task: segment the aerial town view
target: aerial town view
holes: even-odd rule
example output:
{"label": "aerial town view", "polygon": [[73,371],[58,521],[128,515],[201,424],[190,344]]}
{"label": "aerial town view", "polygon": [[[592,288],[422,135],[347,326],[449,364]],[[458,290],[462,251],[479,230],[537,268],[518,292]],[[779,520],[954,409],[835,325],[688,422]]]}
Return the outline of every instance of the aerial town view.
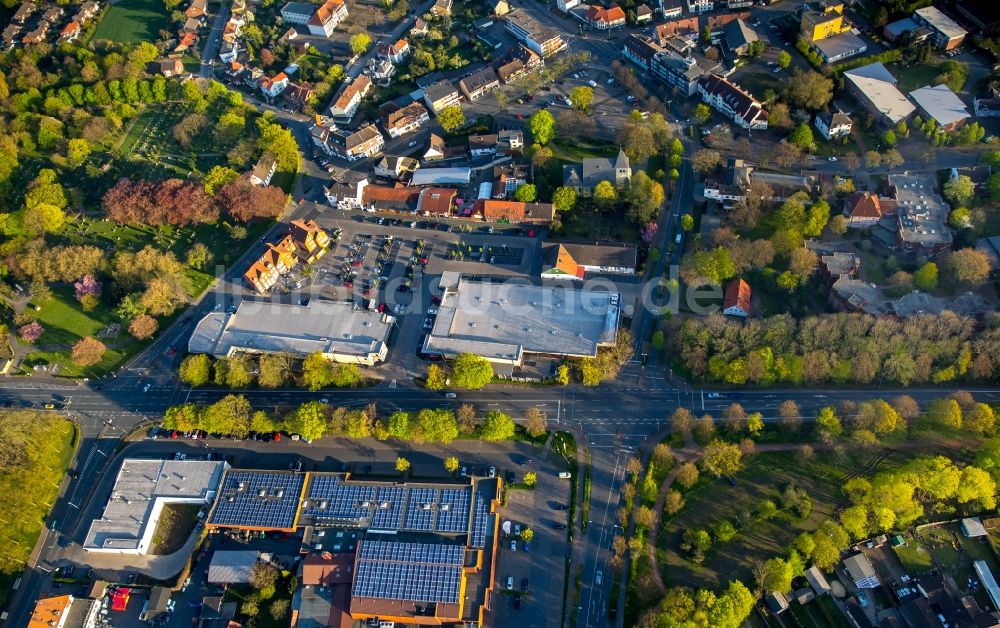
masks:
{"label": "aerial town view", "polygon": [[404,628],[1000,628],[1000,2],[983,0],[0,0],[0,628]]}

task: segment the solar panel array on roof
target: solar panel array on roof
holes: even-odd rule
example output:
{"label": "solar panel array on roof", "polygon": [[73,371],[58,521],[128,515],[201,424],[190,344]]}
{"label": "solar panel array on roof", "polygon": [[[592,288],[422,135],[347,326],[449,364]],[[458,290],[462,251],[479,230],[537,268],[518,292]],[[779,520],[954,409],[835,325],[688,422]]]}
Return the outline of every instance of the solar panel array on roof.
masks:
{"label": "solar panel array on roof", "polygon": [[475,509],[471,532],[470,547],[481,548],[485,547],[486,537],[489,520],[489,500],[488,496],[478,490],[475,497]]}
{"label": "solar panel array on roof", "polygon": [[462,533],[468,531],[468,525],[470,493],[470,489],[441,489],[439,512],[436,527],[436,531]]}
{"label": "solar panel array on roof", "polygon": [[222,526],[287,529],[295,526],[295,519],[304,478],[302,474],[232,471],[228,471],[215,507],[210,516],[209,524]]}
{"label": "solar panel array on roof", "polygon": [[359,545],[352,596],[359,597],[441,603],[459,603],[464,550],[461,546],[453,545],[395,542],[365,540]]}
{"label": "solar panel array on roof", "polygon": [[415,488],[410,490],[403,528],[408,530],[425,531],[433,530],[435,516],[438,511],[438,490],[427,488]]}
{"label": "solar panel array on roof", "polygon": [[383,487],[378,490],[376,502],[377,507],[370,527],[378,529],[396,530],[400,528],[405,504],[403,502],[408,491],[401,487]]}
{"label": "solar panel array on roof", "polygon": [[469,508],[471,487],[440,489],[383,484],[358,484],[345,482],[342,476],[312,476],[300,513],[317,521],[385,530],[406,530],[464,533],[468,531]]}

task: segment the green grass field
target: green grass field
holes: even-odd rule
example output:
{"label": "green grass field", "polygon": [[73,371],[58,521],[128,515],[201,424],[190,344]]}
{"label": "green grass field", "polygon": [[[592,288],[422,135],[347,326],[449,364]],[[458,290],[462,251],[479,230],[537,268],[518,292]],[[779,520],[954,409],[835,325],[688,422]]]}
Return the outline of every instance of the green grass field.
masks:
{"label": "green grass field", "polygon": [[[57,494],[59,486],[74,454],[76,442],[74,424],[52,413],[16,412],[9,415],[29,418],[25,421],[0,422],[0,435],[17,424],[26,429],[27,442],[33,443],[28,448],[28,455],[24,463],[0,473],[0,492],[4,497],[4,512],[0,514],[0,606],[5,606],[13,592],[12,583],[23,571],[27,560],[41,532]],[[15,447],[5,437],[6,447]]]}
{"label": "green grass field", "polygon": [[[754,559],[768,559],[780,553],[800,532],[813,530],[821,521],[830,517],[835,509],[843,500],[840,491],[844,476],[852,470],[862,466],[872,455],[862,452],[854,455],[817,454],[810,462],[802,463],[794,453],[766,453],[755,456],[747,467],[736,476],[736,487],[723,480],[702,479],[685,497],[687,503],[681,513],[663,524],[656,542],[658,563],[664,582],[669,586],[686,586],[722,589],[732,579],[753,582],[750,567]],[[703,565],[692,564],[678,551],[682,532],[689,528],[704,528],[724,520],[734,521],[740,514],[753,511],[755,504],[762,499],[770,499],[778,503],[781,492],[788,483],[807,490],[813,502],[811,514],[804,521],[784,512],[769,521],[755,521],[729,542],[712,546]],[[893,456],[880,465],[880,469],[892,466]]]}
{"label": "green grass field", "polygon": [[92,39],[101,39],[124,43],[152,42],[158,38],[160,30],[169,27],[169,16],[161,0],[123,0],[109,7],[92,35]]}

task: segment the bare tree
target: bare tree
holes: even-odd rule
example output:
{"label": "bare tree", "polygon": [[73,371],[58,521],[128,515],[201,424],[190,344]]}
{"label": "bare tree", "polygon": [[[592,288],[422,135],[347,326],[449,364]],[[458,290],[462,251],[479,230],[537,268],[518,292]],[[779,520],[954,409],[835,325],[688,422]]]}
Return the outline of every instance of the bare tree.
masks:
{"label": "bare tree", "polygon": [[799,431],[803,421],[800,409],[797,403],[791,400],[786,400],[779,405],[778,410],[778,414],[781,420],[783,427],[791,431]]}
{"label": "bare tree", "polygon": [[476,418],[476,414],[474,406],[468,403],[464,403],[459,408],[457,414],[460,430],[467,433],[472,432],[478,427]]}
{"label": "bare tree", "polygon": [[727,429],[733,433],[738,433],[742,431],[746,424],[746,413],[742,405],[734,401],[724,410],[723,415]]}
{"label": "bare tree", "polygon": [[678,408],[672,415],[670,419],[671,431],[686,437],[690,432],[693,426],[694,420],[693,414],[685,408]]}
{"label": "bare tree", "polygon": [[525,412],[525,428],[529,435],[537,437],[546,432],[547,428],[547,415],[537,408],[531,407]]}

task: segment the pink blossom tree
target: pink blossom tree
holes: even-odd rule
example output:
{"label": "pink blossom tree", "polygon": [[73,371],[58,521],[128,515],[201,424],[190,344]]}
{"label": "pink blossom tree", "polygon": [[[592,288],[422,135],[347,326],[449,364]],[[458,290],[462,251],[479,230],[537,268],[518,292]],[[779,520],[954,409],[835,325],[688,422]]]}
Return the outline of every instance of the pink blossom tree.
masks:
{"label": "pink blossom tree", "polygon": [[33,321],[18,328],[18,333],[22,341],[32,344],[35,343],[38,339],[45,331],[42,325],[36,321]]}
{"label": "pink blossom tree", "polygon": [[658,230],[658,224],[655,222],[648,222],[641,230],[641,239],[646,245],[651,244]]}
{"label": "pink blossom tree", "polygon": [[75,296],[78,300],[83,300],[83,296],[90,295],[96,298],[101,296],[102,290],[102,285],[94,276],[89,274],[83,276],[80,281],[74,282]]}

